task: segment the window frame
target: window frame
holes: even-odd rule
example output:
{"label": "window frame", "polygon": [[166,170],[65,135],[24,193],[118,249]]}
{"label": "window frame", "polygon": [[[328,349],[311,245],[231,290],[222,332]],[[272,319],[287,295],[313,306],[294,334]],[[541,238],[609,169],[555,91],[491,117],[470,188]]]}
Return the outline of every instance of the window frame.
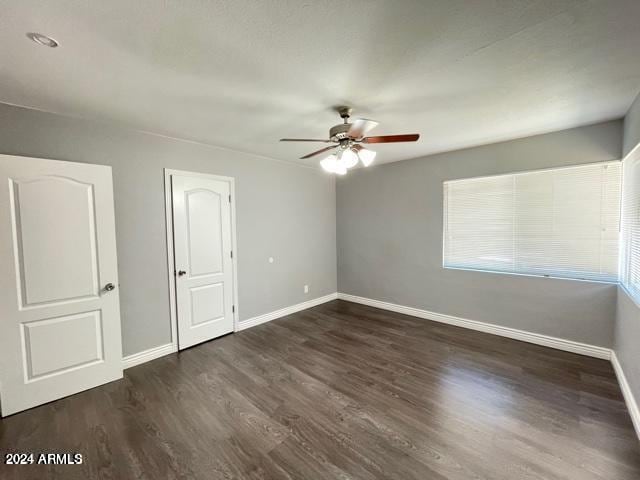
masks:
{"label": "window frame", "polygon": [[[625,166],[625,162],[634,163],[639,172],[637,176],[640,177],[640,143],[630,151],[622,160],[622,183],[621,206],[620,237],[619,277],[618,283],[620,287],[624,292],[635,304],[640,309],[640,286],[635,293],[626,280],[630,275],[631,263],[629,254],[629,242],[627,242],[623,225],[625,217],[625,189],[626,183]],[[639,218],[637,223],[640,224],[640,184],[636,190],[637,205],[635,207]]]}
{"label": "window frame", "polygon": [[[486,273],[501,275],[511,275],[549,279],[564,280],[622,286],[639,307],[640,305],[640,295],[636,299],[624,286],[622,280],[622,271],[626,268],[623,264],[623,244],[622,231],[624,192],[624,160],[628,159],[631,153],[636,153],[638,165],[640,169],[640,146],[623,159],[617,159],[577,164],[514,171],[446,180],[442,181],[443,196],[442,215],[442,268],[447,270]],[[444,193],[446,184],[473,180],[531,173],[539,173],[599,165],[603,166],[612,164],[619,164],[621,168],[620,202],[618,214],[619,219],[618,226],[618,269],[616,279],[599,279],[526,272],[517,272],[468,267],[445,265],[446,255],[447,209],[446,198]]]}

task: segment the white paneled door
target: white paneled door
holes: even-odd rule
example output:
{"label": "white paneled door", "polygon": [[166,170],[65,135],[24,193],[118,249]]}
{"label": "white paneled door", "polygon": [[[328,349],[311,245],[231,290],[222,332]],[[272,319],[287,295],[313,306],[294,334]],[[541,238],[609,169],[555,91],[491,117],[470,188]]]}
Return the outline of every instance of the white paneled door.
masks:
{"label": "white paneled door", "polygon": [[180,349],[232,332],[234,327],[234,300],[231,191],[231,180],[219,179],[208,176],[171,175],[174,242],[175,281],[178,334],[178,344]]}
{"label": "white paneled door", "polygon": [[4,155],[0,155],[0,262],[2,274],[0,282],[0,404],[3,417],[122,377],[122,359],[112,179],[111,167]]}

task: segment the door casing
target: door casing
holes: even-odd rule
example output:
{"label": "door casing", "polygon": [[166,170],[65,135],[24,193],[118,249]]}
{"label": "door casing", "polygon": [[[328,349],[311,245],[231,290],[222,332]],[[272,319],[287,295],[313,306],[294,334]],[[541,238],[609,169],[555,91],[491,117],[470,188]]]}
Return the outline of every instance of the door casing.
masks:
{"label": "door casing", "polygon": [[236,228],[236,210],[235,179],[231,177],[165,168],[164,173],[165,203],[165,213],[167,248],[167,266],[168,270],[171,329],[171,343],[177,352],[178,346],[178,327],[175,270],[174,239],[173,216],[173,206],[171,176],[176,175],[209,179],[226,182],[228,183],[231,197],[231,238],[233,254],[232,262],[233,266],[233,299],[235,307],[233,314],[233,331],[238,332],[239,307],[238,296],[238,273],[237,262],[238,254]]}

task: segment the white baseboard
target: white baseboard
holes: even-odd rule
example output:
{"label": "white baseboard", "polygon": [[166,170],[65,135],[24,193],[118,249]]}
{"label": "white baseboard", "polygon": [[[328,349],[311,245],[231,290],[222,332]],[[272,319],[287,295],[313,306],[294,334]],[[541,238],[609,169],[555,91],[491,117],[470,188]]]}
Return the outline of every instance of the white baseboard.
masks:
{"label": "white baseboard", "polygon": [[338,298],[344,300],[425,319],[510,338],[565,351],[603,359],[611,360],[611,349],[568,340],[487,323],[419,309],[342,293],[338,293]]}
{"label": "white baseboard", "polygon": [[239,322],[236,331],[239,331],[256,326],[269,321],[288,315],[328,302],[338,298],[338,293],[333,293],[328,295],[314,299],[261,315],[248,319]]}
{"label": "white baseboard", "polygon": [[625,375],[621,365],[614,350],[611,356],[611,361],[619,383],[629,412],[637,435],[640,439],[640,409]]}
{"label": "white baseboard", "polygon": [[169,343],[127,356],[123,358],[123,369],[127,369],[132,367],[155,359],[177,351],[177,346],[172,343]]}

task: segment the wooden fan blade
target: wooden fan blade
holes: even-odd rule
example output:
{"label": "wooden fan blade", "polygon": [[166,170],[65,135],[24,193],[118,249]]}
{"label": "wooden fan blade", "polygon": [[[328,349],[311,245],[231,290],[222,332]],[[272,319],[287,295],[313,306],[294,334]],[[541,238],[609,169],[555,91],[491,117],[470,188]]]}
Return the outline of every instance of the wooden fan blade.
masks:
{"label": "wooden fan blade", "polygon": [[409,142],[413,142],[418,140],[420,135],[418,134],[406,134],[402,135],[395,135],[379,136],[367,137],[362,140],[362,143],[376,144],[377,143],[386,143]]}
{"label": "wooden fan blade", "polygon": [[299,158],[301,159],[306,159],[322,153],[333,149],[337,148],[338,145],[331,145],[333,146],[326,147],[317,151],[313,152],[302,157]]}
{"label": "wooden fan blade", "polygon": [[331,140],[317,139],[300,139],[284,138],[279,140],[282,142],[318,142],[327,143],[331,142]]}
{"label": "wooden fan blade", "polygon": [[360,138],[364,137],[367,133],[378,125],[378,122],[372,120],[366,119],[355,119],[352,123],[347,133],[348,136],[352,138]]}

